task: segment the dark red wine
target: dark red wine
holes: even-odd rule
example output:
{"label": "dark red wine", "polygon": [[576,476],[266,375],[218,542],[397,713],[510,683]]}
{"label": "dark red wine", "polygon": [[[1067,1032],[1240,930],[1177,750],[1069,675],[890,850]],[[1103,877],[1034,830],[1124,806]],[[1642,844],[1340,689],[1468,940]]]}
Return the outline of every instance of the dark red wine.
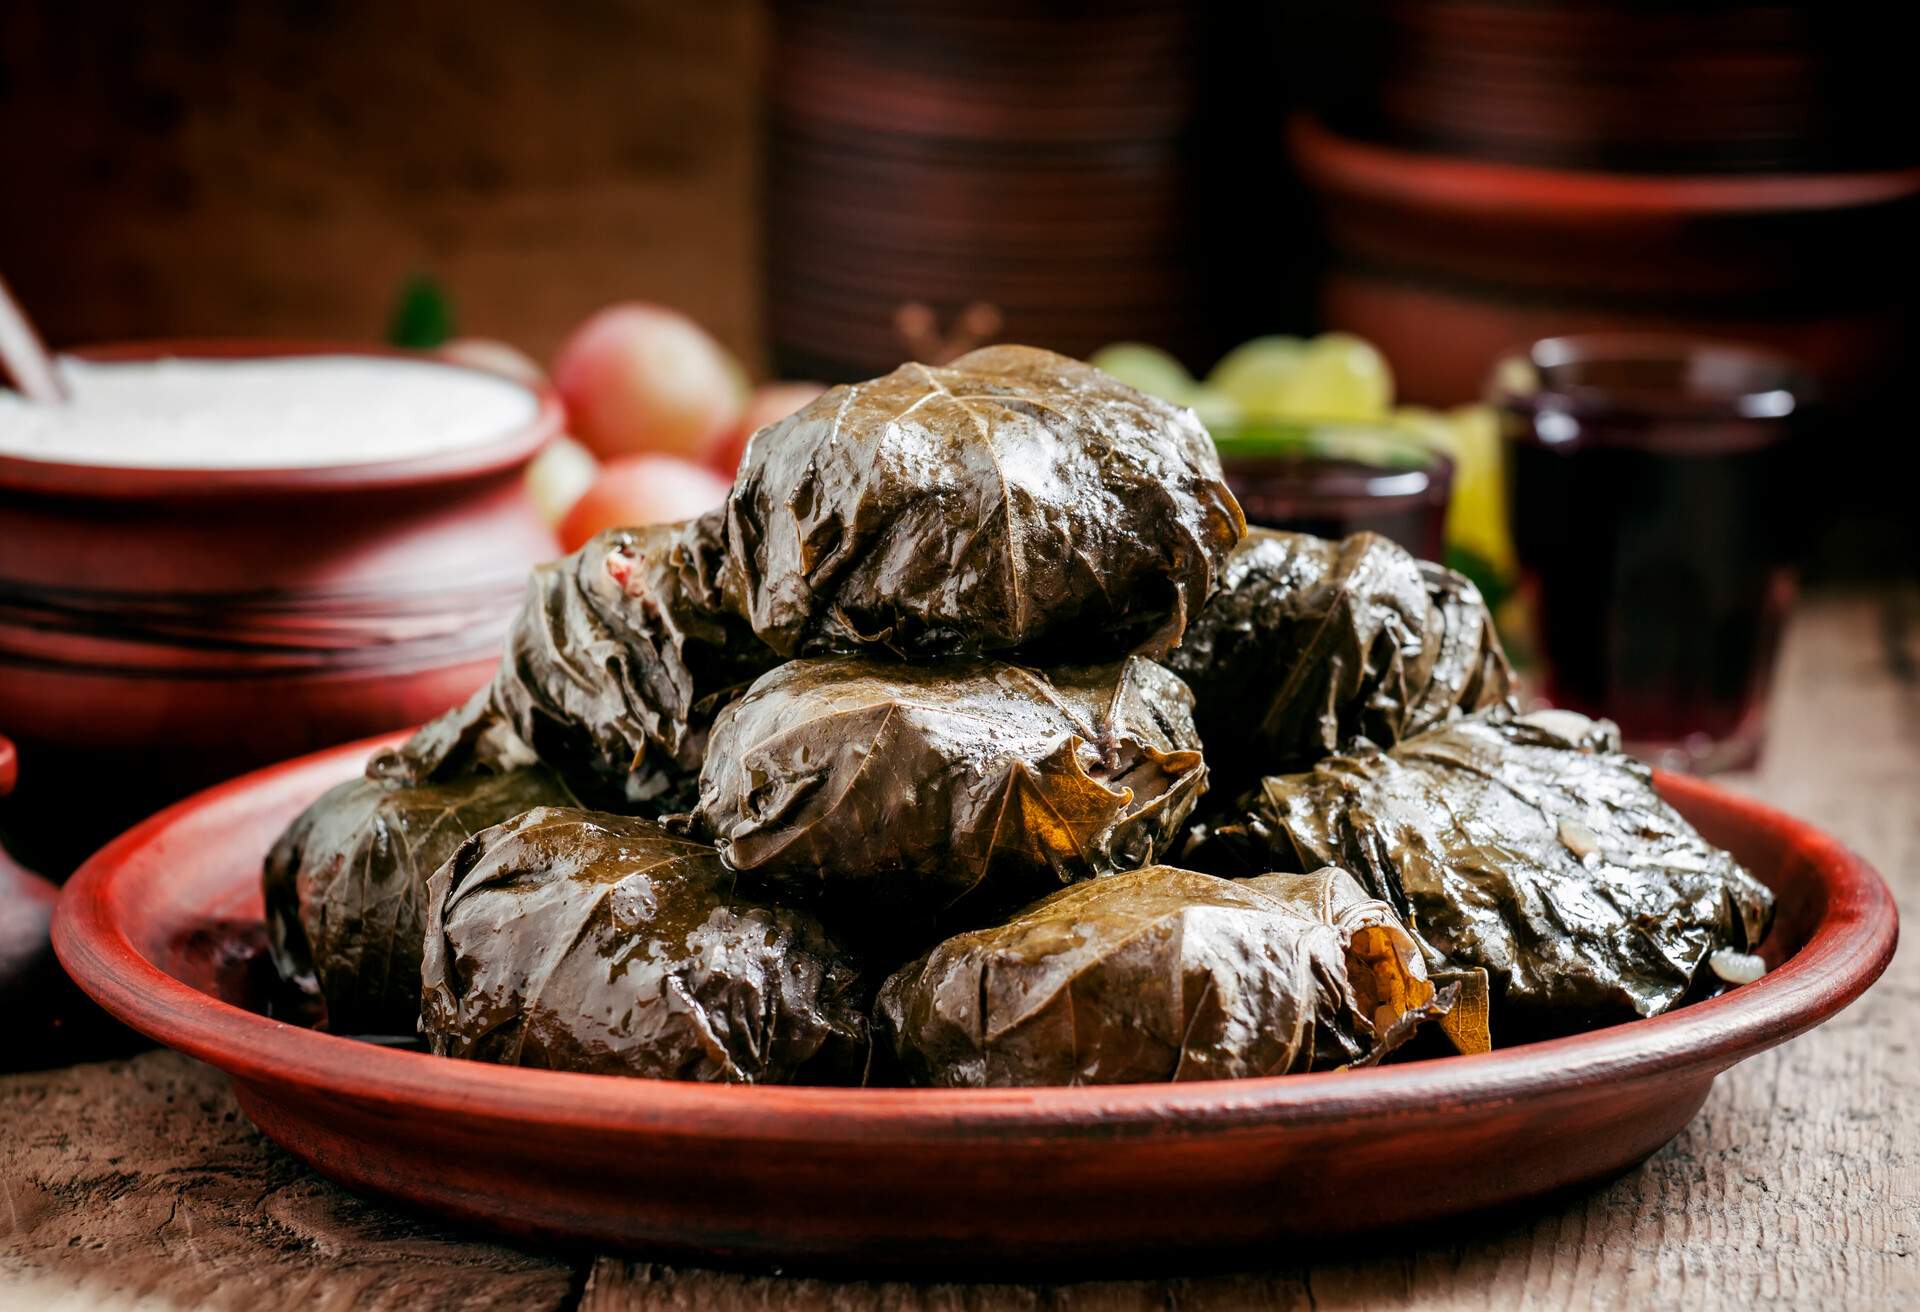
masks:
{"label": "dark red wine", "polygon": [[1795,508],[1791,503],[1790,395],[1770,388],[1771,402],[1753,403],[1759,383],[1724,360],[1706,378],[1723,380],[1725,398],[1701,386],[1701,372],[1676,373],[1667,392],[1642,368],[1632,389],[1603,390],[1591,363],[1577,384],[1543,367],[1541,391],[1503,406],[1502,423],[1510,460],[1511,527],[1536,631],[1542,689],[1552,703],[1616,720],[1629,743],[1667,763],[1714,769],[1749,763],[1759,749],[1762,711],[1778,637],[1791,598]]}
{"label": "dark red wine", "polygon": [[1443,559],[1445,517],[1451,486],[1451,461],[1405,440],[1368,431],[1346,439],[1317,432],[1311,444],[1243,454],[1232,440],[1221,443],[1224,474],[1249,523],[1336,539],[1361,530],[1382,534],[1422,559]]}

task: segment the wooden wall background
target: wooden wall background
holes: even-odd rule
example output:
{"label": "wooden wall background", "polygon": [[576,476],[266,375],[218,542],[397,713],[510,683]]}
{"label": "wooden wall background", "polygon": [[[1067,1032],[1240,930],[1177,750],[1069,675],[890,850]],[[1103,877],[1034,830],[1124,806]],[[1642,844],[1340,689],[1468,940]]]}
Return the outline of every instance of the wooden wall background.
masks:
{"label": "wooden wall background", "polygon": [[750,360],[759,360],[757,209],[760,63],[767,21],[756,0],[564,0],[550,4],[393,0],[0,0],[0,267],[55,344],[183,334],[290,334],[368,340],[381,336],[400,285],[415,271],[435,276],[452,296],[460,331],[502,336],[544,356],[571,325],[602,302],[633,295],[682,307]]}

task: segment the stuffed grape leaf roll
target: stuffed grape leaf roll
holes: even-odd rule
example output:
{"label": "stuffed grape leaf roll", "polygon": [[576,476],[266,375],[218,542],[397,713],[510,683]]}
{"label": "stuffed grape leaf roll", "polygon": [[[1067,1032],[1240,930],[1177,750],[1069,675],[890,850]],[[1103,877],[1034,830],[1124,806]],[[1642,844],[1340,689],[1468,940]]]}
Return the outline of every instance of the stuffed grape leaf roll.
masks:
{"label": "stuffed grape leaf roll", "polygon": [[946,1086],[1022,1086],[1206,1080],[1292,1073],[1374,1062],[1452,1005],[1457,984],[1438,991],[1428,978],[1419,946],[1384,903],[1372,899],[1342,870],[1231,880],[1158,865],[1078,884],[1022,910],[1007,923],[957,935],[896,972],[882,987],[876,1013],[883,1044],[911,1083]]}
{"label": "stuffed grape leaf roll", "polygon": [[1455,721],[1382,750],[1370,746],[1323,761],[1310,772],[1266,779],[1236,806],[1237,817],[1213,828],[1188,856],[1215,869],[1311,868],[1337,862],[1401,915],[1408,927],[1448,963],[1487,970],[1492,984],[1494,1029],[1504,1043],[1659,1014],[1683,999],[1719,948],[1747,951],[1759,944],[1771,920],[1772,896],[1727,853],[1709,844],[1655,792],[1648,767],[1620,753],[1616,727],[1563,710],[1516,717],[1501,713]]}
{"label": "stuffed grape leaf roll", "polygon": [[910,363],[879,379],[834,388],[795,414],[753,436],[728,503],[728,537],[753,629],[782,655],[848,654],[876,648],[909,658],[1039,649],[1080,660],[1105,661],[1138,649],[1155,656],[1169,649],[1209,595],[1216,571],[1244,530],[1244,518],[1226,484],[1211,440],[1192,412],[1148,396],[1081,362],[1030,347],[996,346],[968,353],[943,368]]}
{"label": "stuffed grape leaf roll", "polygon": [[746,896],[711,847],[669,833],[649,820],[565,808],[541,808],[473,836],[431,880],[423,978],[422,1028],[435,1054],[549,1069],[734,1083],[859,1081],[866,1069],[867,1039],[859,967],[811,915]]}
{"label": "stuffed grape leaf roll", "polygon": [[753,637],[727,587],[723,518],[717,513],[682,524],[605,531],[573,554],[534,570],[527,600],[510,629],[499,669],[486,696],[426,728],[398,752],[396,770],[411,777],[440,778],[464,768],[473,741],[486,739],[497,722],[569,779],[578,792],[608,806],[656,814],[685,809],[692,801],[709,728],[717,709],[778,659]]}
{"label": "stuffed grape leaf roll", "polygon": [[1386,747],[1457,715],[1500,704],[1511,693],[1511,673],[1489,615],[1474,584],[1452,570],[1417,560],[1387,538],[1365,532],[1337,541],[1255,527],[1228,559],[1219,588],[1167,662],[1195,691],[1197,722],[1218,784],[1238,790],[1264,775],[1305,768],[1360,736]]}
{"label": "stuffed grape leaf roll", "polygon": [[539,764],[539,758],[493,705],[493,690],[490,684],[477,690],[466,702],[429,721],[400,745],[378,752],[367,762],[366,777],[396,785],[414,785],[455,780],[483,774],[499,774]]}
{"label": "stuffed grape leaf roll", "polygon": [[266,859],[263,884],[270,946],[281,977],[323,998],[328,1027],[336,1033],[414,1034],[419,1014],[426,881],[469,836],[533,807],[573,802],[572,794],[552,771],[534,767],[413,785],[387,778],[359,777],[335,787],[309,806],[278,839]]}
{"label": "stuffed grape leaf roll", "polygon": [[964,901],[976,915],[1006,910],[1072,881],[1150,864],[1173,842],[1205,784],[1187,688],[1165,668],[1141,657],[1106,666],[1036,670],[986,659],[905,665],[843,657],[792,661],[762,677],[716,721],[702,779],[699,816],[728,864],[804,895],[821,894],[841,907],[939,914]]}

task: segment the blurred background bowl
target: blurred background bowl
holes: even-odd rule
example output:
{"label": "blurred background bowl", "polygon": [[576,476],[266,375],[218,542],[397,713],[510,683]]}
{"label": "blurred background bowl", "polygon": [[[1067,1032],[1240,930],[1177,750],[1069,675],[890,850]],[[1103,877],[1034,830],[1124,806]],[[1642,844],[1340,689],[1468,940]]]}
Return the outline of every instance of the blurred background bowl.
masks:
{"label": "blurred background bowl", "polygon": [[1865,401],[1912,355],[1913,312],[1888,289],[1913,286],[1917,258],[1909,235],[1920,221],[1920,167],[1861,172],[1685,175],[1586,172],[1487,162],[1359,141],[1304,116],[1291,126],[1293,153],[1318,204],[1333,257],[1320,293],[1324,318],[1375,343],[1393,362],[1404,394],[1429,402],[1455,403],[1478,398],[1491,363],[1503,351],[1546,336],[1605,332],[1664,333],[1769,344],[1808,363],[1836,401]]}
{"label": "blurred background bowl", "polygon": [[1568,169],[1679,173],[1817,171],[1884,168],[1914,162],[1916,145],[1903,114],[1909,55],[1859,10],[1839,5],[1681,1],[1655,4],[1602,0],[1547,0],[1523,4],[1484,0],[1364,0],[1339,9],[1335,31],[1352,55],[1325,96],[1340,129],[1360,138],[1441,154]]}

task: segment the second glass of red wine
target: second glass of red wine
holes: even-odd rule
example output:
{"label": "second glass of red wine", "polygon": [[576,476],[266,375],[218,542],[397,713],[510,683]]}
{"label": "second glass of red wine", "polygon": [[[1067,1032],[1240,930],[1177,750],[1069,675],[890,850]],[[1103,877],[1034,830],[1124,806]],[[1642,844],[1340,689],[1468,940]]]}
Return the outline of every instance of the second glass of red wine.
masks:
{"label": "second glass of red wine", "polygon": [[1361,530],[1381,533],[1422,559],[1444,559],[1444,529],[1453,473],[1452,460],[1402,434],[1364,424],[1328,423],[1249,426],[1215,433],[1224,473],[1250,524],[1336,539]]}
{"label": "second glass of red wine", "polygon": [[1541,689],[1551,703],[1617,721],[1630,750],[1660,766],[1700,772],[1742,768],[1756,761],[1763,743],[1765,700],[1783,621],[1793,595],[1796,508],[1791,501],[1794,436],[1803,426],[1807,387],[1794,364],[1759,350],[1679,339],[1635,337],[1572,337],[1545,340],[1499,363],[1491,387],[1509,459],[1510,519],[1539,659]]}

